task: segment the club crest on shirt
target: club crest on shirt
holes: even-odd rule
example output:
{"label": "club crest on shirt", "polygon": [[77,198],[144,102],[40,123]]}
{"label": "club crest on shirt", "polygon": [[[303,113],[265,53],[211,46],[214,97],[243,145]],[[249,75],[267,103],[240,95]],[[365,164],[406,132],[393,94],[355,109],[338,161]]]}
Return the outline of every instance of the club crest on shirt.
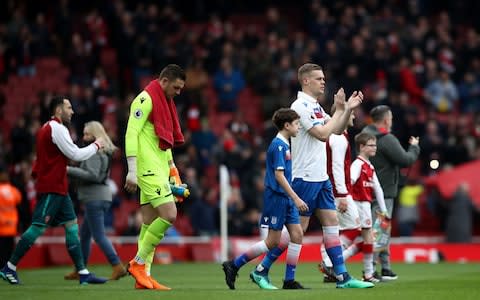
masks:
{"label": "club crest on shirt", "polygon": [[138,110],[135,110],[134,114],[135,118],[140,119],[143,115],[143,111],[140,109],[136,109]]}
{"label": "club crest on shirt", "polygon": [[316,107],[313,111],[314,111],[314,116],[315,114],[316,118],[322,119],[324,116],[323,117],[323,112],[320,108]]}
{"label": "club crest on shirt", "polygon": [[278,146],[278,150],[281,151],[283,150],[283,146]]}

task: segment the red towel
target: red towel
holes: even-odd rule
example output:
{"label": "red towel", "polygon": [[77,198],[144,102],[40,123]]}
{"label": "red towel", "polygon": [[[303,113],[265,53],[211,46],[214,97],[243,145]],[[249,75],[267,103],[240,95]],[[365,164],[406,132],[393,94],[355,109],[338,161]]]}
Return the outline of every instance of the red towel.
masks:
{"label": "red towel", "polygon": [[163,90],[157,80],[152,80],[146,87],[145,89],[152,99],[152,112],[150,115],[151,120],[154,125],[155,131],[159,139],[159,145],[160,149],[164,150],[184,144],[184,137],[181,130],[175,105],[173,99],[169,99],[167,100]]}

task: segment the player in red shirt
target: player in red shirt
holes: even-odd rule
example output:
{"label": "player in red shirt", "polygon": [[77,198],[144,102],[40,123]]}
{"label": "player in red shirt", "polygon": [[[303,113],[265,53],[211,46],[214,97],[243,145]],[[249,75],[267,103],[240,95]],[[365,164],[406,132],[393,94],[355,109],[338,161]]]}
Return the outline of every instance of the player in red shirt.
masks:
{"label": "player in red shirt", "polygon": [[[360,234],[360,221],[356,205],[351,195],[351,181],[350,177],[351,155],[351,151],[349,141],[347,128],[341,135],[331,134],[327,141],[327,171],[332,184],[339,223],[341,245],[343,249],[348,248]],[[318,268],[324,273],[324,282],[337,282],[333,270],[333,265],[327,254],[324,243],[322,243],[321,249],[322,261]],[[355,117],[353,110],[352,112],[347,127],[352,127]],[[335,110],[335,105],[332,108],[332,115]]]}
{"label": "player in red shirt", "polygon": [[344,257],[348,258],[348,251],[352,255],[357,252],[353,248],[361,248],[363,253],[364,273],[363,278],[365,281],[378,282],[374,277],[373,258],[373,241],[371,203],[375,197],[380,207],[380,214],[388,218],[384,198],[383,191],[381,187],[374,168],[369,159],[376,154],[376,137],[367,133],[361,133],[355,136],[355,142],[357,150],[359,154],[355,161],[351,165],[350,171],[352,187],[352,196],[356,205],[359,214],[363,243],[359,244],[354,244],[344,251]]}

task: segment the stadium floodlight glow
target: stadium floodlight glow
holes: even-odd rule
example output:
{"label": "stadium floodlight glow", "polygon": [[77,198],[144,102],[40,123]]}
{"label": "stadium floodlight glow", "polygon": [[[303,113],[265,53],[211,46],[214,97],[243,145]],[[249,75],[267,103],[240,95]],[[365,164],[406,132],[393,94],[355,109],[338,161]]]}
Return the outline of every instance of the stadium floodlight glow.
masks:
{"label": "stadium floodlight glow", "polygon": [[432,159],[434,160],[431,160],[429,164],[431,169],[435,170],[439,168],[439,161],[436,159]]}

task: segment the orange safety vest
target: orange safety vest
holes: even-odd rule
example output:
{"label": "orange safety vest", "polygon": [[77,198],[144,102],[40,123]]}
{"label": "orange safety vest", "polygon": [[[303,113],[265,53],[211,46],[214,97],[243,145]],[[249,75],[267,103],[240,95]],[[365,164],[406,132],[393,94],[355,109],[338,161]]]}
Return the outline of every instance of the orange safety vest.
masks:
{"label": "orange safety vest", "polygon": [[17,231],[18,217],[17,206],[21,201],[21,194],[17,188],[8,183],[1,183],[0,186],[0,236],[17,236]]}

